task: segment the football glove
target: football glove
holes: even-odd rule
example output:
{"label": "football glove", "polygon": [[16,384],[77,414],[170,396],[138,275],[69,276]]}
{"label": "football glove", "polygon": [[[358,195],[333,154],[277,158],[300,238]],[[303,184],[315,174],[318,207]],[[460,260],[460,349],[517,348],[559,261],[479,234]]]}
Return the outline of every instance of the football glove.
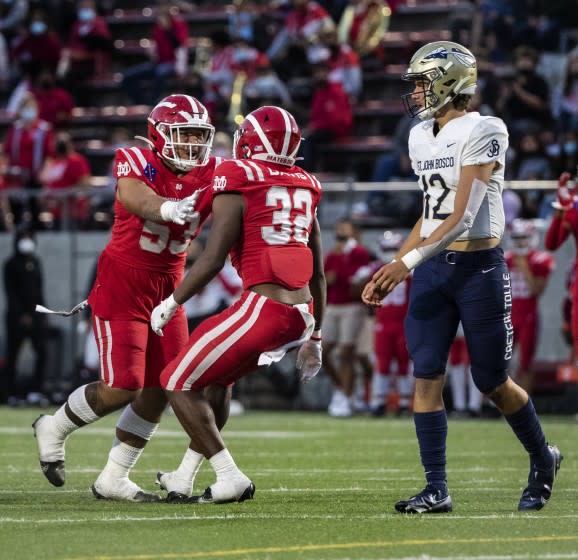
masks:
{"label": "football glove", "polygon": [[151,319],[150,321],[152,330],[159,336],[163,336],[162,328],[168,323],[178,309],[179,305],[175,300],[172,294],[171,295],[154,308],[151,314]]}
{"label": "football glove", "polygon": [[576,184],[568,171],[561,174],[558,181],[557,196],[556,202],[551,203],[553,207],[560,210],[567,210],[571,208],[573,204],[575,193]]}
{"label": "football glove", "polygon": [[322,346],[320,338],[311,338],[302,344],[297,354],[296,365],[299,370],[301,370],[301,381],[305,383],[309,382],[320,370],[322,363]]}
{"label": "football glove", "polygon": [[195,216],[195,207],[197,199],[199,195],[199,191],[195,191],[192,195],[181,200],[177,201],[166,201],[161,205],[160,210],[161,216],[164,221],[170,221],[180,225],[193,220]]}

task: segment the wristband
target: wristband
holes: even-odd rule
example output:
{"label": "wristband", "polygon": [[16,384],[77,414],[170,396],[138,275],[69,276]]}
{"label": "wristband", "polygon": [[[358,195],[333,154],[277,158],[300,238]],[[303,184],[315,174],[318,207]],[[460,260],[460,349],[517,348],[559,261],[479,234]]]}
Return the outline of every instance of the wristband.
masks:
{"label": "wristband", "polygon": [[422,255],[419,250],[414,248],[400,259],[408,269],[408,270],[412,270],[420,264],[424,260]]}
{"label": "wristband", "polygon": [[167,307],[170,312],[173,312],[177,310],[180,304],[177,303],[174,297],[174,294],[171,294],[165,301],[167,305]]}
{"label": "wristband", "polygon": [[160,214],[163,220],[169,222],[167,221],[172,221],[172,217],[173,209],[176,204],[175,202],[171,201],[166,201],[161,204],[160,209]]}

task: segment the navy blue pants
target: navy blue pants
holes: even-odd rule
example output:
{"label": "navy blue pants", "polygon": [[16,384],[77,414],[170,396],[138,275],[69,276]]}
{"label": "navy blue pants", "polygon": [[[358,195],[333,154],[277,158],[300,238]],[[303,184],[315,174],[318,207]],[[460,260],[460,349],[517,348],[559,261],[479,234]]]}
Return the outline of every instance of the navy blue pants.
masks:
{"label": "navy blue pants", "polygon": [[490,250],[467,252],[444,251],[416,267],[411,286],[409,307],[405,322],[405,327],[408,349],[414,364],[414,377],[419,378],[432,378],[445,373],[449,350],[455,337],[458,324],[462,322],[471,363],[472,376],[477,387],[483,393],[489,393],[507,380],[507,367],[512,355],[513,339],[513,329],[510,316],[512,302],[510,276],[500,247]]}

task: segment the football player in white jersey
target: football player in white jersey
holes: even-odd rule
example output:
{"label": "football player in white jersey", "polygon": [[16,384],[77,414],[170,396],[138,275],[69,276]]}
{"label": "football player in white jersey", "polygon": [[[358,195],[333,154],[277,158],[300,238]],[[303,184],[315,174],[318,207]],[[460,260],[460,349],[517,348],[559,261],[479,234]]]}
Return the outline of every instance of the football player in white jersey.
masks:
{"label": "football player in white jersey", "polygon": [[533,405],[526,392],[509,378],[507,371],[513,344],[510,277],[500,246],[505,224],[501,197],[508,136],[506,127],[500,119],[467,112],[468,102],[476,90],[477,67],[475,58],[469,50],[457,43],[438,41],[423,46],[414,54],[402,79],[412,84],[412,91],[403,97],[409,114],[422,120],[409,134],[409,152],[412,165],[423,193],[423,213],[393,260],[379,269],[365,287],[362,298],[366,304],[378,306],[385,295],[414,271],[405,326],[408,348],[414,364],[415,387],[414,418],[421,459],[427,482],[425,490],[395,504],[395,510],[404,513],[434,513],[452,511],[452,503],[446,480],[446,452],[447,420],[442,394],[448,352],[461,319],[471,359],[472,376],[479,390],[490,398],[501,411],[530,456],[530,474],[518,506],[519,510],[540,510],[550,498],[552,485],[562,457],[558,449],[547,443]]}

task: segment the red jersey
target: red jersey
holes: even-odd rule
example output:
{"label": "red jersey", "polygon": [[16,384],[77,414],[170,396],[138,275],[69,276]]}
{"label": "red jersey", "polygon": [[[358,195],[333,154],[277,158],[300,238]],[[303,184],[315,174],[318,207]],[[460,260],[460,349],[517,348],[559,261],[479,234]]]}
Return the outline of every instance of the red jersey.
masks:
{"label": "red jersey", "polygon": [[8,159],[8,166],[20,168],[23,172],[18,176],[13,178],[9,175],[6,181],[6,187],[21,187],[23,180],[26,184],[30,179],[36,179],[39,172],[46,158],[54,154],[54,133],[50,124],[39,119],[29,127],[24,127],[21,121],[16,121],[8,131],[4,140],[4,153]]}
{"label": "red jersey", "polygon": [[329,82],[326,86],[320,87],[314,90],[311,108],[311,114],[309,122],[309,127],[313,130],[329,130],[333,132],[337,138],[345,137],[350,134],[353,127],[353,113],[349,99],[342,86],[341,83]]}
{"label": "red jersey", "polygon": [[211,212],[211,200],[210,187],[214,169],[220,158],[211,157],[207,165],[194,168],[184,176],[178,177],[166,167],[162,161],[150,148],[117,148],[113,171],[116,179],[130,178],[142,181],[158,195],[173,200],[180,200],[189,196],[198,190],[202,191],[197,201],[198,218],[194,221],[183,225],[178,225],[171,222],[160,223],[145,219],[127,211],[117,198],[114,207],[115,216],[111,239],[104,251],[112,258],[132,267],[169,273],[183,271],[185,262],[185,252],[189,242],[198,232],[200,226]]}
{"label": "red jersey", "polygon": [[24,66],[32,64],[48,67],[55,72],[61,55],[61,43],[55,32],[49,32],[38,35],[27,34],[19,38],[17,38],[13,47],[12,56],[14,60],[18,60]]}
{"label": "red jersey", "polygon": [[553,251],[559,248],[571,233],[573,234],[577,242],[577,260],[578,258],[578,212],[577,203],[574,201],[574,205],[561,216],[559,215],[554,216],[546,233],[544,242],[546,249]]}
{"label": "red jersey", "polygon": [[335,272],[335,282],[327,286],[327,304],[340,305],[359,302],[358,296],[353,296],[351,291],[352,283],[356,281],[355,276],[359,273],[361,268],[367,266],[370,260],[370,254],[364,247],[354,242],[355,245],[341,253],[329,252],[326,256],[324,263],[324,268],[325,272]]}
{"label": "red jersey", "polygon": [[53,124],[59,124],[58,121],[71,116],[74,105],[74,101],[71,95],[65,89],[58,87],[54,87],[47,90],[36,88],[31,90],[37,101],[39,109],[39,118]]}
{"label": "red jersey", "polygon": [[175,56],[176,48],[187,46],[188,34],[188,27],[186,22],[180,17],[170,17],[171,23],[170,29],[165,29],[158,24],[155,25],[152,32],[152,37],[156,45],[157,63],[171,63],[175,62]]}
{"label": "red jersey", "polygon": [[244,289],[263,283],[272,283],[291,289],[299,289],[309,284],[313,271],[313,258],[308,242],[317,206],[321,196],[321,185],[317,179],[297,166],[287,167],[251,160],[228,160],[220,164],[215,170],[213,197],[225,193],[237,193],[243,196],[245,207],[242,237],[231,250],[231,261],[242,280]]}
{"label": "red jersey", "polygon": [[[522,271],[516,265],[515,254],[511,252],[507,252],[505,257],[507,265],[510,271],[512,295],[512,314],[536,312],[538,297],[532,294],[527,282]],[[553,271],[555,267],[555,263],[552,255],[543,251],[531,250],[526,257],[528,262],[529,269],[533,276],[546,279]]]}
{"label": "red jersey", "polygon": [[47,189],[59,189],[73,187],[77,186],[80,180],[84,177],[91,175],[90,165],[87,159],[82,155],[76,152],[72,152],[64,157],[55,157],[46,165],[41,176],[42,181]]}
{"label": "red jersey", "polygon": [[297,9],[289,13],[285,21],[284,26],[291,35],[295,36],[299,36],[312,39],[317,37],[321,29],[325,27],[331,27],[334,25],[330,15],[321,5],[314,1],[309,1],[303,8]]}

